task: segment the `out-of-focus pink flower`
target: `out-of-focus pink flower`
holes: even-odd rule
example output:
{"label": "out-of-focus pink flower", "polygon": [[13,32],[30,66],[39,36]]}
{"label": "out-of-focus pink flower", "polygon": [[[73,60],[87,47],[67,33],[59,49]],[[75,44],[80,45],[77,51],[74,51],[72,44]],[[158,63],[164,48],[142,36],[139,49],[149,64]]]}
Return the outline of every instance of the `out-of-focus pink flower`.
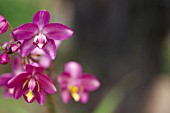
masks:
{"label": "out-of-focus pink flower", "polygon": [[0,64],[8,64],[10,62],[10,58],[6,52],[3,52],[0,56]]}
{"label": "out-of-focus pink flower", "polygon": [[25,71],[24,68],[24,64],[23,66],[22,61],[20,57],[18,56],[17,55],[14,59],[12,66],[12,70],[13,69],[12,73],[5,73],[0,76],[0,87],[4,87],[5,89],[5,95],[4,93],[5,97],[7,97],[8,98],[12,96],[13,94],[13,88],[8,88],[7,86],[7,82],[15,76],[16,76],[21,73]]}
{"label": "out-of-focus pink flower", "polygon": [[48,11],[44,10],[40,10],[35,14],[33,18],[33,22],[24,24],[13,30],[13,33],[12,33],[15,38],[19,40],[24,40],[21,47],[21,52],[22,56],[26,56],[37,47],[43,50],[45,54],[49,56],[51,59],[55,59],[56,55],[56,46],[54,40],[64,40],[72,36],[73,35],[73,31],[68,27],[62,24],[56,23],[49,23],[50,18],[50,14]]}
{"label": "out-of-focus pink flower", "polygon": [[4,17],[0,15],[0,34],[2,34],[8,30],[8,22]]}
{"label": "out-of-focus pink flower", "polygon": [[8,98],[11,97],[13,93],[13,89],[12,88],[8,88],[7,86],[7,82],[15,76],[11,73],[4,73],[6,74],[2,74],[0,77],[0,87],[4,87],[5,91],[4,95],[6,95],[4,96]]}
{"label": "out-of-focus pink flower", "polygon": [[36,99],[40,105],[43,105],[46,98],[46,95],[47,93],[52,94],[56,93],[57,90],[56,89],[53,83],[50,78],[46,75],[42,74],[43,68],[41,67],[36,67],[35,65],[27,64],[26,67],[26,72],[24,73],[22,73],[16,76],[10,80],[8,81],[8,85],[6,85],[10,88],[14,88],[14,94],[13,92],[14,99],[18,99],[23,95],[26,102],[30,103],[34,101]]}
{"label": "out-of-focus pink flower", "polygon": [[63,73],[59,76],[58,77],[57,79],[61,88],[62,88],[61,92],[61,96],[64,103],[68,103],[71,97],[72,95],[72,97],[75,101],[79,101],[83,103],[87,103],[89,96],[89,91],[93,91],[97,89],[100,85],[100,83],[95,76],[87,73],[82,73],[82,68],[80,64],[72,61],[65,64],[65,69]]}

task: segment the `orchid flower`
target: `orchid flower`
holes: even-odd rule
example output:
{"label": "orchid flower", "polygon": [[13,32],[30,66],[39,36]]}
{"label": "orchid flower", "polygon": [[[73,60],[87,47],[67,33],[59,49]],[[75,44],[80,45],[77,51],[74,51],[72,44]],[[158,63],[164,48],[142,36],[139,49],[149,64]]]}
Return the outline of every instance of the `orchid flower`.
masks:
{"label": "orchid flower", "polygon": [[23,40],[23,43],[21,47],[21,53],[23,57],[28,55],[37,47],[43,50],[47,56],[48,55],[51,59],[55,59],[56,55],[56,49],[55,40],[64,40],[72,36],[73,35],[73,31],[68,27],[62,24],[58,23],[49,23],[50,18],[50,14],[48,11],[44,10],[41,10],[36,13],[35,14],[33,18],[33,22],[24,24],[15,29],[14,29],[12,33],[15,38],[19,40]]}
{"label": "orchid flower", "polygon": [[43,74],[42,75],[43,69],[43,68],[33,64],[27,64],[26,67],[26,72],[24,73],[22,73],[16,76],[10,80],[8,82],[8,87],[10,88],[14,88],[14,94],[13,92],[14,99],[18,99],[23,95],[26,102],[31,103],[35,100],[41,105],[43,105],[45,101],[47,93],[52,94],[56,93],[57,90],[56,89],[53,83],[49,77],[47,75]]}
{"label": "orchid flower", "polygon": [[96,78],[94,75],[86,73],[82,73],[82,68],[80,64],[72,61],[65,64],[65,69],[63,73],[59,76],[58,77],[57,79],[61,88],[62,88],[61,92],[61,96],[64,103],[68,103],[68,102],[71,98],[71,97],[77,102],[79,101],[83,103],[87,103],[89,96],[88,92],[96,90],[100,85],[100,83]]}
{"label": "orchid flower", "polygon": [[7,98],[12,96],[13,94],[13,88],[8,88],[7,86],[7,82],[14,77],[23,72],[24,72],[24,64],[23,66],[22,61],[20,57],[18,56],[17,55],[14,59],[12,66],[13,71],[11,72],[13,73],[5,73],[0,76],[0,86],[5,88],[5,97],[7,97]]}

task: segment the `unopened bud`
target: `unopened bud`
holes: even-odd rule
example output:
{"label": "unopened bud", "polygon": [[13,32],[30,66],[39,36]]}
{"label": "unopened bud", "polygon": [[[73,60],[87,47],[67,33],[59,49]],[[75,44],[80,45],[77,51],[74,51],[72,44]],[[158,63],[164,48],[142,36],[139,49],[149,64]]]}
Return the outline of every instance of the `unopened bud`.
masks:
{"label": "unopened bud", "polygon": [[0,57],[0,64],[6,64],[10,62],[10,59],[7,53],[5,52],[1,54]]}
{"label": "unopened bud", "polygon": [[6,49],[9,44],[9,42],[4,42],[1,47],[3,48],[1,49]]}
{"label": "unopened bud", "polygon": [[2,16],[0,16],[0,34],[2,34],[8,30],[8,21]]}
{"label": "unopened bud", "polygon": [[12,43],[11,48],[12,53],[17,52],[19,48],[19,45],[17,44],[13,44]]}

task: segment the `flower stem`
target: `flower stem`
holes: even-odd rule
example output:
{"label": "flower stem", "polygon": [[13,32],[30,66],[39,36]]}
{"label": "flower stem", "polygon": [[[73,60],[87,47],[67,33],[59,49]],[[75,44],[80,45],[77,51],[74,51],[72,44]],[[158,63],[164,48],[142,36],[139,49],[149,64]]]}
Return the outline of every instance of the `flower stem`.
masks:
{"label": "flower stem", "polygon": [[57,113],[56,104],[55,95],[47,95],[47,105],[49,113]]}
{"label": "flower stem", "polygon": [[13,30],[13,29],[12,25],[8,22],[8,26],[9,26],[11,33]]}

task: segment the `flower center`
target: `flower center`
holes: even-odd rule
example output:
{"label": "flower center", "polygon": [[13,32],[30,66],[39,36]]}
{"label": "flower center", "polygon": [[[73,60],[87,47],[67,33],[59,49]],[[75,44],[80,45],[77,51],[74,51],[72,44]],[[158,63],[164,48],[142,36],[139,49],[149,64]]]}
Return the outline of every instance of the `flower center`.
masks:
{"label": "flower center", "polygon": [[38,36],[37,34],[34,38],[34,45],[35,43],[37,47],[41,49],[45,44],[46,44],[47,40],[46,36],[41,33],[40,32]]}
{"label": "flower center", "polygon": [[32,91],[30,89],[26,95],[28,102],[32,102],[31,101],[34,97],[34,95]]}
{"label": "flower center", "polygon": [[38,81],[37,81],[33,78],[30,79],[25,81],[22,87],[23,90],[26,86],[28,89],[28,91],[25,95],[26,98],[28,102],[32,102],[30,101],[33,100],[35,96],[33,91],[37,90],[39,92],[40,91],[40,87]]}
{"label": "flower center", "polygon": [[77,102],[80,100],[80,95],[77,93],[79,92],[79,88],[77,86],[71,85],[69,88],[69,89],[74,100]]}
{"label": "flower center", "polygon": [[22,89],[24,89],[26,85],[29,89],[29,90],[33,91],[35,88],[36,86],[37,88],[38,93],[40,91],[40,87],[38,81],[37,81],[33,78],[30,79],[25,81],[22,87]]}

